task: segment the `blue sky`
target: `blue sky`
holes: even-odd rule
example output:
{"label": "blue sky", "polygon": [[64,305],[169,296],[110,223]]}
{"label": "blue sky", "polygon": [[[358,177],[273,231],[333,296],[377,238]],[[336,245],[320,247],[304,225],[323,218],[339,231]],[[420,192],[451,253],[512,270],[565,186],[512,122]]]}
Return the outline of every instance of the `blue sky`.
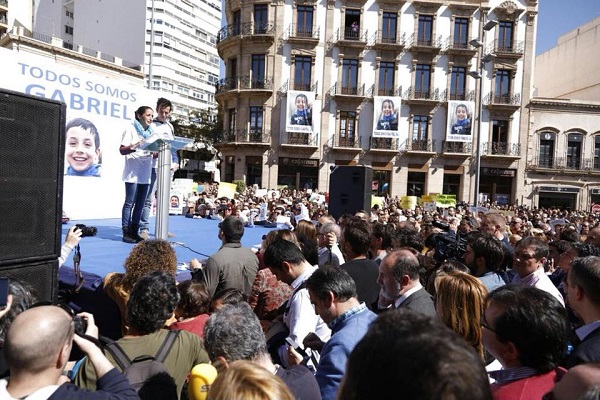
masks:
{"label": "blue sky", "polygon": [[539,0],[538,5],[538,24],[536,50],[536,56],[556,46],[558,37],[597,17],[600,17],[600,0]]}

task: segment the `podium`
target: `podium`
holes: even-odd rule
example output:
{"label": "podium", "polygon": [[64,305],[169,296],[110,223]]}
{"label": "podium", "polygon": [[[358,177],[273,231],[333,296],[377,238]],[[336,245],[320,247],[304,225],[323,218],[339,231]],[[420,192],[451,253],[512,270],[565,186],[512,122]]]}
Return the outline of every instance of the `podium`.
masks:
{"label": "podium", "polygon": [[168,134],[155,133],[147,138],[140,144],[139,148],[150,151],[158,152],[157,175],[157,208],[155,230],[155,238],[160,239],[167,239],[168,235],[169,200],[170,194],[172,151],[180,149],[193,142],[193,139],[179,137]]}

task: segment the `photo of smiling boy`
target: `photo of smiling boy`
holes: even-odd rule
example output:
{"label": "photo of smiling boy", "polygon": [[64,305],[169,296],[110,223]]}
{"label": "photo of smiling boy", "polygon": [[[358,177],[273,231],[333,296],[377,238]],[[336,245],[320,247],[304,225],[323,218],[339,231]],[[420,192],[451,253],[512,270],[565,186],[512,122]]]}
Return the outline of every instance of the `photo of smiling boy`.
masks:
{"label": "photo of smiling boy", "polygon": [[461,103],[456,106],[455,113],[455,121],[451,128],[451,134],[460,135],[471,135],[471,121],[468,109],[466,105]]}
{"label": "photo of smiling boy", "polygon": [[307,96],[303,93],[299,93],[295,98],[295,111],[292,115],[290,121],[291,125],[312,125],[311,111]]}
{"label": "photo of smiling boy", "polygon": [[90,176],[99,177],[101,172],[101,160],[100,139],[98,131],[95,125],[87,119],[79,118],[75,118],[67,123],[66,128],[66,144],[65,159],[68,164],[66,175],[73,176]]}

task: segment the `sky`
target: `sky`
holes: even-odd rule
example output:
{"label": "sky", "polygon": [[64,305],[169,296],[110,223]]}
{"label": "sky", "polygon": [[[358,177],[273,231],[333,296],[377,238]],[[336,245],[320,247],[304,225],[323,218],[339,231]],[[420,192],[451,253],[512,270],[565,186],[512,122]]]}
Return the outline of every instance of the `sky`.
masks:
{"label": "sky", "polygon": [[538,0],[538,20],[537,33],[536,56],[550,49],[556,45],[559,36],[571,31],[579,26],[600,16],[600,0]]}

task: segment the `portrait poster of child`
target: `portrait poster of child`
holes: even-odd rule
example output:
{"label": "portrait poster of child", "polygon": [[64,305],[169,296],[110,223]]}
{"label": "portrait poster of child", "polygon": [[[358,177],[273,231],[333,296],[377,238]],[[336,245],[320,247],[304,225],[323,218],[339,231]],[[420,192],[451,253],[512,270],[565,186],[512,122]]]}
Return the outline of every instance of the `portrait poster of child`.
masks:
{"label": "portrait poster of child", "polygon": [[101,174],[102,155],[100,147],[100,137],[97,127],[90,121],[83,118],[76,118],[69,121],[66,125],[65,130],[66,135],[65,157],[65,161],[67,165],[66,171],[66,175],[73,176],[88,176],[99,177]]}
{"label": "portrait poster of child", "polygon": [[316,95],[312,92],[300,91],[287,91],[287,116],[286,131],[291,132],[312,132],[313,116],[312,106]]}
{"label": "portrait poster of child", "polygon": [[397,97],[383,97],[375,96],[374,101],[374,118],[373,137],[398,137],[399,134],[398,129],[398,124],[400,105],[401,98]]}
{"label": "portrait poster of child", "polygon": [[463,142],[472,142],[472,122],[474,106],[474,102],[466,101],[448,101],[448,118],[447,125],[448,127],[446,140],[450,141]]}

